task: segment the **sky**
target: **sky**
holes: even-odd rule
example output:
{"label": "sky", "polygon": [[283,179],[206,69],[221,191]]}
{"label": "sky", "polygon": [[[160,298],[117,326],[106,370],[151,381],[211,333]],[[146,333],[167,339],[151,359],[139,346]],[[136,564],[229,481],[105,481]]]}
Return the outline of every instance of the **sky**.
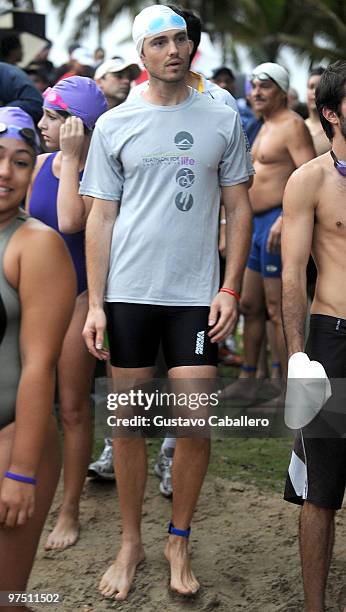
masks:
{"label": "sky", "polygon": [[[71,41],[71,35],[75,21],[79,13],[90,4],[90,0],[72,0],[62,27],[59,21],[57,9],[51,5],[50,0],[34,0],[35,10],[46,14],[46,36],[53,41],[53,47],[50,56],[51,60],[58,66],[67,60],[67,47]],[[130,42],[123,43],[131,35],[131,20],[126,9],[103,34],[102,45],[106,51],[106,59],[114,55],[119,55],[130,61],[139,61],[134,45]],[[279,60],[289,70],[291,86],[297,89],[301,101],[305,101],[306,84],[309,66],[308,61],[297,57],[291,50],[286,48],[281,52]],[[213,48],[208,37],[204,36],[201,45],[206,59],[203,65],[199,64],[198,69],[204,72],[205,76],[210,76],[212,70],[222,63],[221,49]],[[250,75],[254,67],[245,48],[237,48],[241,61],[242,72]],[[93,51],[98,45],[96,26],[90,29],[82,44]]]}

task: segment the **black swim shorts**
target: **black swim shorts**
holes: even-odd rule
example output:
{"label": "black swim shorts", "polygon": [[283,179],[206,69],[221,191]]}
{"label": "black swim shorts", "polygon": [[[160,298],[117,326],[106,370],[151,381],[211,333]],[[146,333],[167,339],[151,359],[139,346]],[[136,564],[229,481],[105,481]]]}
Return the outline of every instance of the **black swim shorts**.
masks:
{"label": "black swim shorts", "polygon": [[[334,390],[337,383],[343,383],[340,379],[346,378],[346,320],[340,319],[325,315],[311,315],[309,336],[306,351],[310,359],[319,361],[324,367],[332,386],[333,395],[320,412],[307,427],[301,430],[295,441],[287,477],[284,497],[286,501],[301,504],[306,500],[317,506],[336,510],[341,507],[345,490],[346,478],[346,409],[338,412],[341,403],[335,396]],[[338,410],[335,404],[338,400]]]}
{"label": "black swim shorts", "polygon": [[149,367],[155,365],[161,341],[165,360],[168,369],[180,366],[195,366],[208,365],[217,366],[217,357],[218,350],[217,343],[211,343],[208,336],[209,327],[208,323],[209,307],[199,306],[165,306],[146,304],[107,302],[105,308],[111,360],[111,364],[116,367],[131,368]]}

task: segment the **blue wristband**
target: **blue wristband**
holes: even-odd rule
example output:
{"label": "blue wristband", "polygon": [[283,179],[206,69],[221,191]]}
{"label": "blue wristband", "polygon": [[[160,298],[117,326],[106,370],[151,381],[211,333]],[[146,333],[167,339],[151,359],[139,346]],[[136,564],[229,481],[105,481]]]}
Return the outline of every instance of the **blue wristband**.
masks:
{"label": "blue wristband", "polygon": [[37,481],[36,478],[24,476],[25,475],[18,474],[8,471],[6,471],[4,476],[7,478],[20,482],[33,485],[36,485]]}
{"label": "blue wristband", "polygon": [[248,373],[255,373],[257,369],[257,367],[256,366],[252,366],[244,364],[241,366],[241,370]]}

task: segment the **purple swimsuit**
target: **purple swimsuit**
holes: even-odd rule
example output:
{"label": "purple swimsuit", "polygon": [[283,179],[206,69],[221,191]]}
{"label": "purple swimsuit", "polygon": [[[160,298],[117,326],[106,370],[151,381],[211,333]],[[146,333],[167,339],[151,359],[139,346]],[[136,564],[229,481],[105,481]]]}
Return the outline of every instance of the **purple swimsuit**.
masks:
{"label": "purple swimsuit", "polygon": [[29,207],[30,215],[56,230],[63,238],[71,255],[77,276],[78,290],[78,295],[87,289],[86,263],[85,254],[85,234],[84,230],[70,234],[66,234],[60,231],[58,226],[57,207],[57,201],[59,181],[54,175],[52,169],[53,161],[58,152],[54,152],[46,158],[39,171],[33,184]]}

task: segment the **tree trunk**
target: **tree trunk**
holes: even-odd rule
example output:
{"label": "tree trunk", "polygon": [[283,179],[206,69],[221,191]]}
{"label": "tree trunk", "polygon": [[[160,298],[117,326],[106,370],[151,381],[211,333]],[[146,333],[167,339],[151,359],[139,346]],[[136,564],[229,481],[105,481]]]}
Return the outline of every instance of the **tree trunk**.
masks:
{"label": "tree trunk", "polygon": [[97,27],[97,46],[100,47],[102,46],[102,33],[103,29],[102,16],[102,2],[101,0],[97,0],[94,5],[95,9],[95,16]]}

